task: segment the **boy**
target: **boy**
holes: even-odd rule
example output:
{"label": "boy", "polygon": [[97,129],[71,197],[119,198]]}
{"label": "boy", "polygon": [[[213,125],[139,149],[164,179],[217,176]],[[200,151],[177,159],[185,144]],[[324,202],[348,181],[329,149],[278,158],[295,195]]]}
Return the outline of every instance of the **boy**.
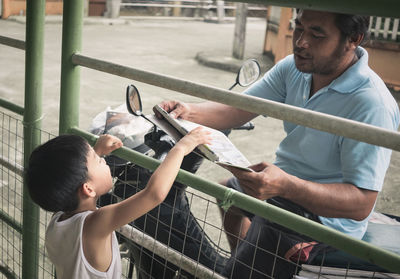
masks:
{"label": "boy", "polygon": [[130,222],[146,213],[162,202],[167,195],[175,179],[184,156],[188,154],[199,144],[210,143],[211,139],[208,132],[200,129],[195,129],[179,141],[170,151],[165,159],[151,177],[145,189],[138,193],[119,203],[106,206],[96,209],[96,200],[112,188],[112,180],[109,168],[101,156],[105,155],[122,146],[122,142],[118,138],[108,135],[101,135],[93,148],[83,138],[73,135],[65,135],[59,136],[38,147],[32,152],[26,174],[27,184],[31,197],[39,206],[48,211],[55,212],[48,226],[46,233],[46,248],[50,259],[56,267],[57,278],[121,278],[121,262],[117,241],[114,230]]}

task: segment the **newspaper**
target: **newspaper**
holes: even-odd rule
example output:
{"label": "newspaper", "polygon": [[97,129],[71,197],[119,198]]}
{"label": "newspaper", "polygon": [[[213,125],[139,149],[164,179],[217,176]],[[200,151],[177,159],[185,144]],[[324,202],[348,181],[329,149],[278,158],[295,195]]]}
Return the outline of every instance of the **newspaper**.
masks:
{"label": "newspaper", "polygon": [[163,119],[159,119],[154,115],[148,115],[147,118],[177,141],[183,136],[187,134],[190,131],[200,126],[211,132],[212,142],[211,144],[206,144],[198,146],[195,150],[195,152],[209,160],[223,167],[233,167],[248,171],[253,171],[247,167],[251,164],[247,159],[235,146],[226,135],[219,131],[196,123],[181,119],[176,119],[172,117],[164,110],[159,106],[157,105],[153,108],[158,111],[163,117]]}

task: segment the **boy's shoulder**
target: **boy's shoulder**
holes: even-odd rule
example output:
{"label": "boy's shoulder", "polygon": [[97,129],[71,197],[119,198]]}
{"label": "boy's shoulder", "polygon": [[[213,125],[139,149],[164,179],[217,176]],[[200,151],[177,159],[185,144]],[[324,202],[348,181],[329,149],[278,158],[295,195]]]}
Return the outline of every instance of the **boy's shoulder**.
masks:
{"label": "boy's shoulder", "polygon": [[53,214],[50,221],[48,227],[47,231],[48,230],[53,227],[77,226],[83,225],[84,222],[87,216],[91,214],[94,211],[85,211],[77,213],[71,216],[66,215],[65,213],[60,211]]}

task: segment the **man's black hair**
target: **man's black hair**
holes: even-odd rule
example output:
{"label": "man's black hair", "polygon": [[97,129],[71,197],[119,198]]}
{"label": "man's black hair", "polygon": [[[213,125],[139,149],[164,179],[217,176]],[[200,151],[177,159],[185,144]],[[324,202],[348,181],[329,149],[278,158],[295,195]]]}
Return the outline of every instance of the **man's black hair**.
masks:
{"label": "man's black hair", "polygon": [[[335,24],[340,31],[343,40],[350,38],[356,39],[358,35],[363,35],[363,38],[359,45],[365,44],[369,39],[370,35],[369,30],[369,16],[356,15],[348,14],[334,13],[336,16],[335,20]],[[299,13],[299,11],[304,9],[298,9],[297,7],[296,12]]]}
{"label": "man's black hair", "polygon": [[369,16],[356,15],[344,14],[337,13],[336,16],[335,23],[338,28],[341,32],[342,38],[345,39],[350,38],[356,40],[359,35],[363,35],[363,39],[360,43],[361,46],[369,40]]}
{"label": "man's black hair", "polygon": [[59,211],[70,212],[77,209],[79,204],[78,193],[78,188],[88,180],[87,157],[89,150],[89,145],[85,139],[79,136],[71,135],[62,135],[50,140],[37,148],[32,153],[30,157],[28,166],[25,173],[27,182],[27,186],[32,200],[42,208],[48,211],[55,212]]}

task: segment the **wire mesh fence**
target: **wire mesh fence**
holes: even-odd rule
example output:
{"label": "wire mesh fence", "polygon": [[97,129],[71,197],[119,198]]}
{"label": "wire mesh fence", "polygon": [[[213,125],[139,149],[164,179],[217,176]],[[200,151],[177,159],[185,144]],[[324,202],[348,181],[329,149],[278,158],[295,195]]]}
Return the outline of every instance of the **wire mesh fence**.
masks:
{"label": "wire mesh fence", "polygon": [[[276,224],[254,217],[253,222],[260,222],[251,232],[252,237],[248,236],[240,240],[237,249],[246,249],[246,253],[238,257],[236,248],[231,253],[222,223],[225,216],[220,214],[217,201],[213,198],[184,185],[176,182],[164,202],[143,216],[133,221],[118,231],[123,268],[123,278],[304,278],[400,278],[400,275],[390,273],[379,267],[305,237]],[[0,274],[6,278],[21,278],[22,270],[22,246],[23,160],[23,122],[17,117],[11,116],[0,111],[1,135],[1,201]],[[152,172],[135,164],[110,155],[107,161],[111,168],[114,179],[114,186],[111,192],[101,197],[98,202],[98,206],[103,206],[120,201],[140,191],[145,187]],[[51,214],[41,210],[40,215],[39,257],[38,278],[55,278],[55,269],[45,254],[45,230]],[[389,249],[399,247],[399,226],[371,223],[366,237],[377,236],[380,246]],[[41,130],[41,142],[45,142],[54,136]],[[292,248],[287,243],[287,238],[296,240],[300,238]]]}
{"label": "wire mesh fence", "polygon": [[[2,161],[0,181],[1,179],[1,210],[13,219],[21,223],[22,217],[22,177],[16,173],[16,169],[22,171],[23,160],[22,131],[21,122],[17,119],[10,117],[1,112],[0,116],[1,130],[1,159]],[[3,221],[1,221],[1,227],[2,231],[0,244],[1,248],[1,257],[0,262],[1,268],[6,270],[10,275],[19,276],[21,265],[21,234],[8,225]],[[14,169],[13,171],[4,166],[6,165]]]}
{"label": "wire mesh fence", "polygon": [[[22,247],[23,187],[23,164],[24,159],[23,148],[24,144],[23,127],[22,121],[19,116],[12,116],[0,111],[0,124],[1,134],[0,143],[1,175],[0,179],[1,207],[1,215],[6,218],[1,218],[0,255],[0,267],[7,278],[20,278],[22,273]],[[42,210],[40,216],[40,220],[36,220],[40,223],[39,254],[39,271],[38,278],[53,278],[53,269],[51,263],[45,256],[44,241],[44,234],[50,215]],[[49,139],[53,136],[43,131],[41,134],[42,142]]]}
{"label": "wire mesh fence", "polygon": [[[165,201],[147,214],[129,224],[119,232],[123,249],[122,256],[126,257],[129,267],[128,276],[135,274],[142,278],[218,278],[222,277],[237,278],[400,278],[400,275],[393,274],[378,266],[345,253],[259,217],[254,217],[253,222],[259,222],[245,239],[239,240],[240,244],[237,249],[246,249],[246,253],[242,253],[237,257],[235,248],[231,254],[222,223],[225,215],[220,216],[217,202],[212,198],[176,182]],[[121,200],[143,189],[151,175],[150,171],[132,163],[124,164],[109,161],[115,180],[114,190],[99,201],[99,207]],[[366,238],[380,237],[387,240],[379,243],[383,246],[391,243],[395,246],[400,227],[396,226],[371,223]],[[374,218],[383,220],[381,215]],[[174,255],[175,250],[178,254]]]}
{"label": "wire mesh fence", "polygon": [[[174,276],[182,276],[182,278],[208,278],[213,277],[218,278],[218,274],[223,268],[229,253],[223,247],[227,245],[223,243],[223,233],[217,220],[209,219],[208,215],[211,210],[215,210],[216,203],[188,190],[183,184],[175,183],[164,202],[143,216],[128,224],[137,230],[124,229],[120,231],[122,247],[129,250],[121,254],[129,258],[131,268],[135,267],[138,274],[144,278],[174,278]],[[125,199],[143,189],[151,175],[150,171],[131,163],[119,165],[110,162],[113,175],[116,179],[113,191],[99,200],[99,205],[102,206]],[[191,209],[195,203],[200,212],[195,216]],[[141,243],[133,243],[128,239],[138,239]],[[150,239],[143,237],[143,233],[151,237]]]}

